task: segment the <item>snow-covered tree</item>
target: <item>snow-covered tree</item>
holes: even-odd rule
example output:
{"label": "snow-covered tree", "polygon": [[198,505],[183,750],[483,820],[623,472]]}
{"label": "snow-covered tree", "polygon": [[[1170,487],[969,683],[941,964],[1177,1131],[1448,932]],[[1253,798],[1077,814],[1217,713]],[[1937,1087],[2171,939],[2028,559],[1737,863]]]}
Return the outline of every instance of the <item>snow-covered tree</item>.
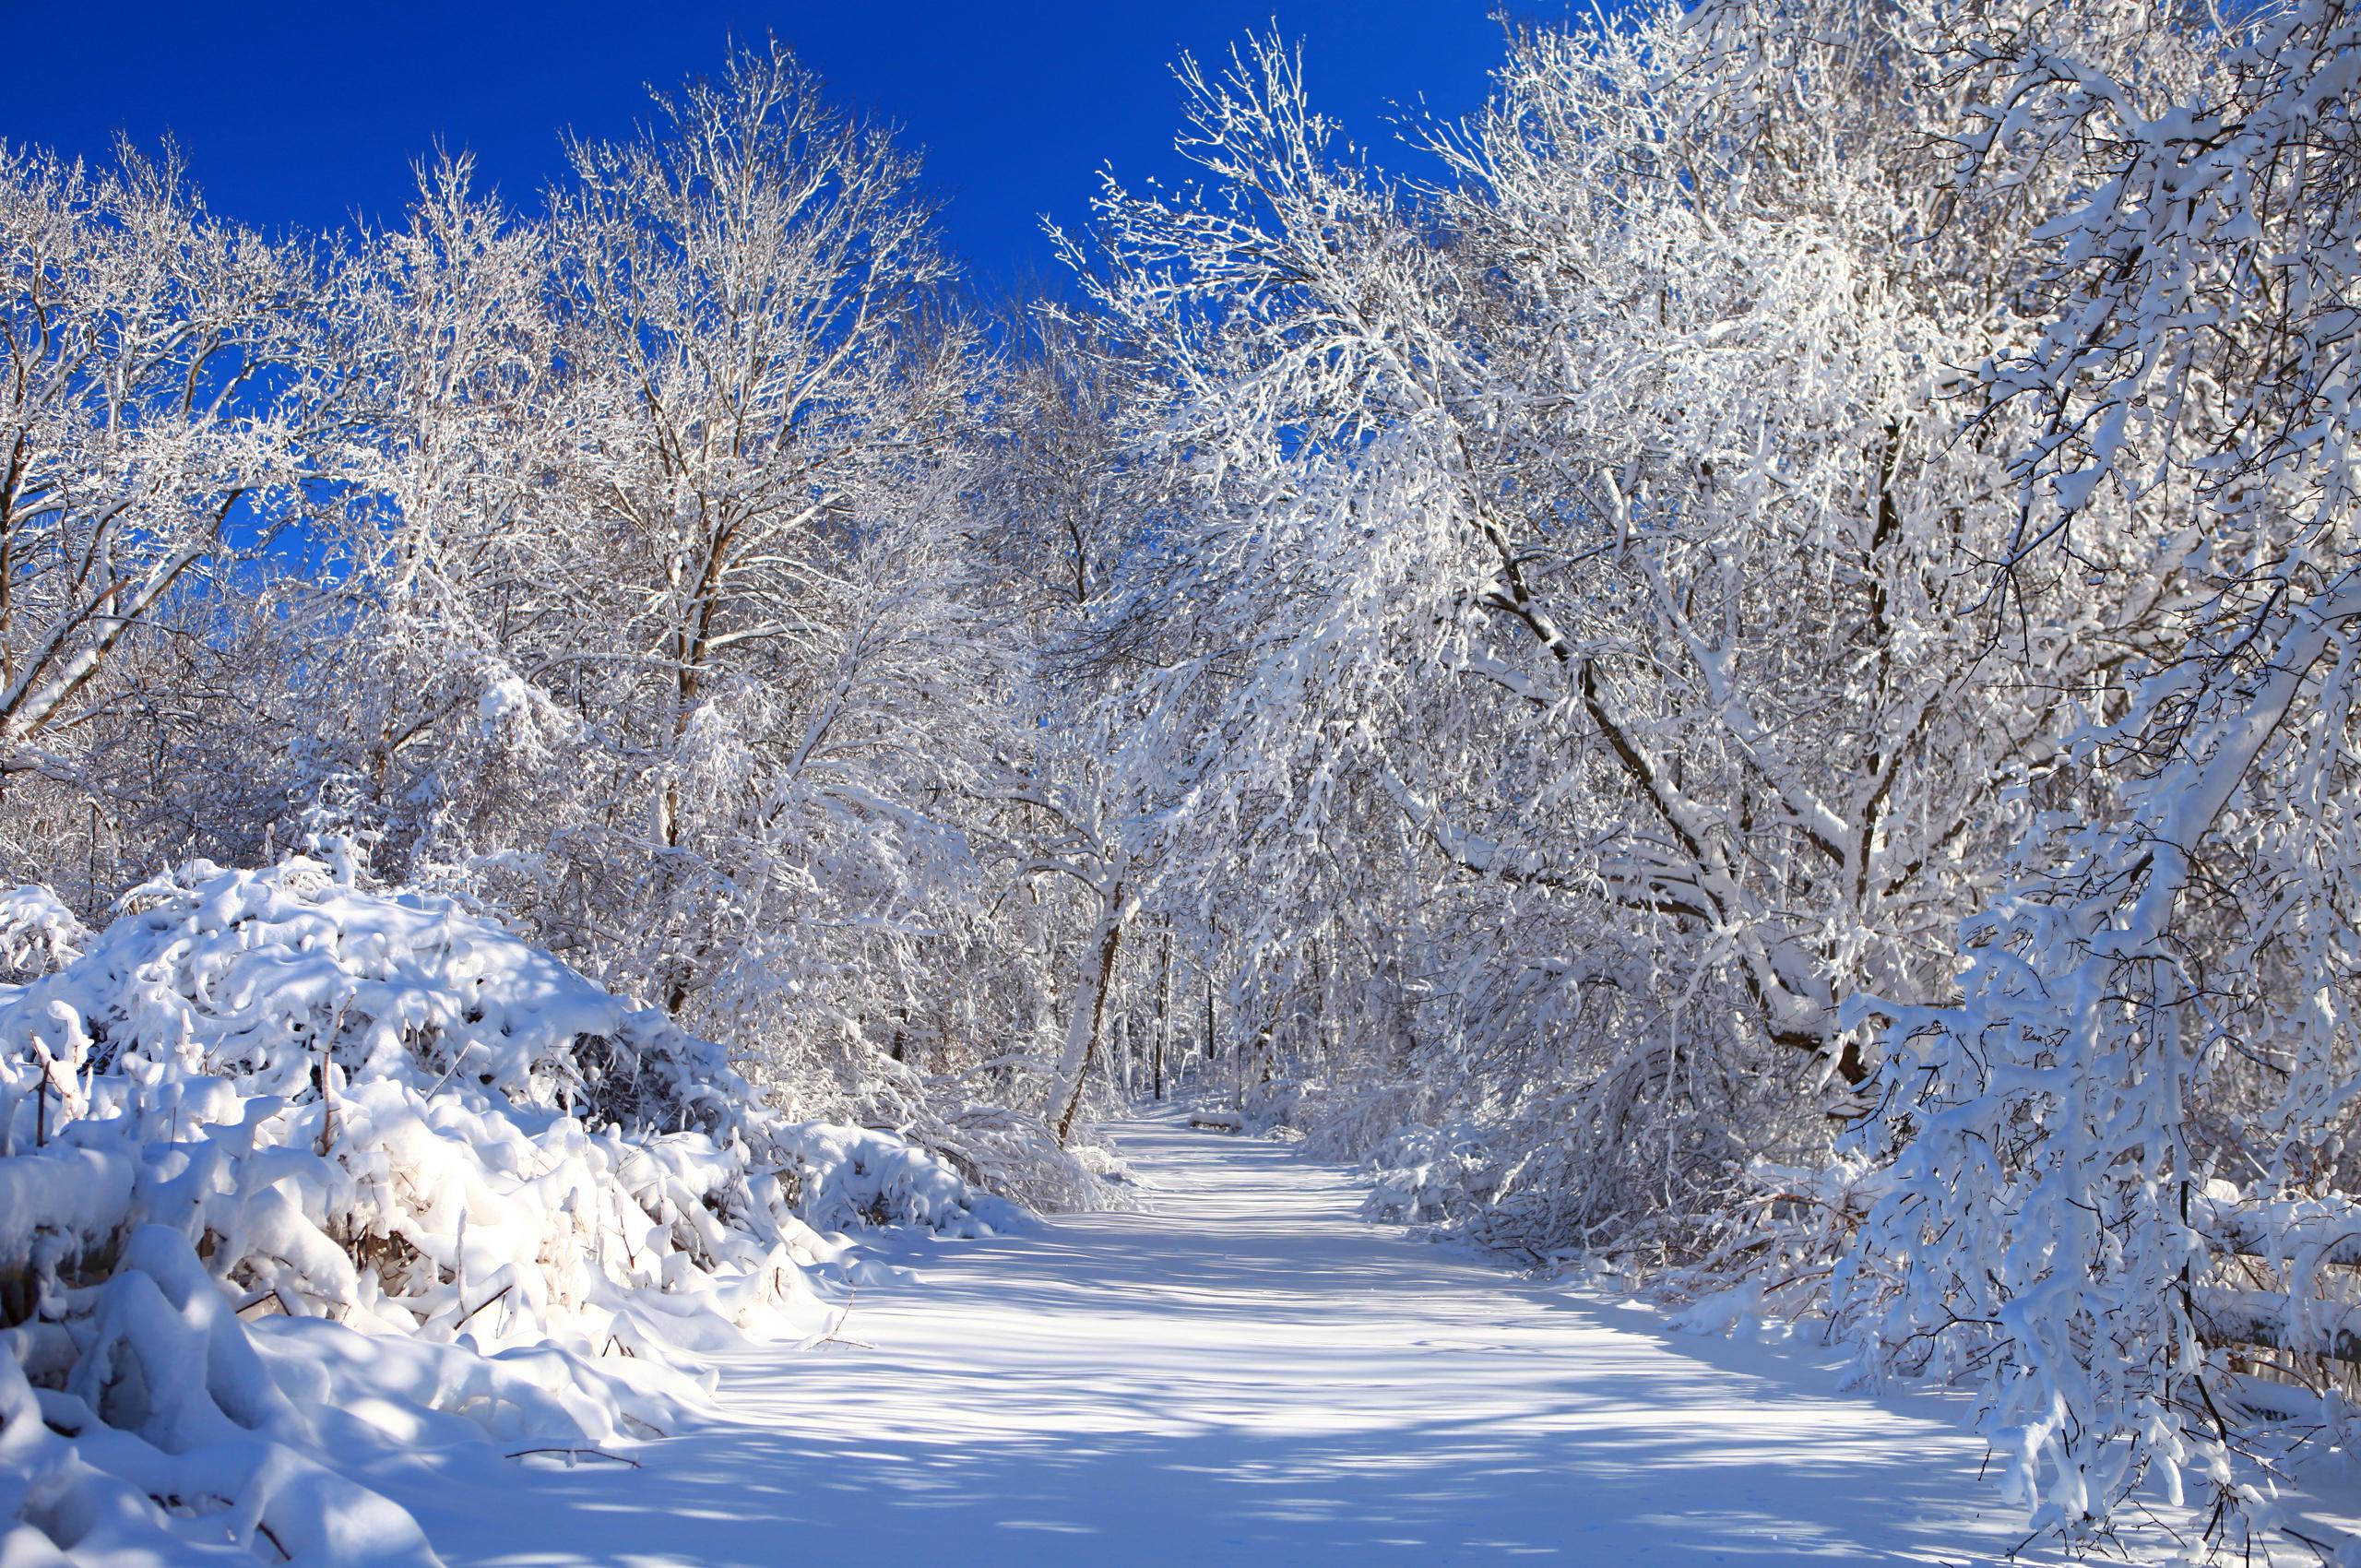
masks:
{"label": "snow-covered tree", "polygon": [[1867,1149],[1895,1160],[1894,1182],[1853,1251],[1848,1298],[1896,1360],[1980,1368],[2012,1455],[2010,1482],[2049,1525],[2093,1529],[2143,1479],[2177,1497],[2189,1478],[2208,1494],[2217,1527],[2269,1522],[2260,1495],[2231,1462],[2252,1423],[2300,1414],[2304,1389],[2349,1378],[2354,1170],[2345,1153],[2355,1084],[2348,825],[2361,583],[2353,567],[2357,153],[2361,27],[2343,5],[2296,4],[2227,20],[2097,6],[2059,25],[1970,8],[1930,54],[1973,94],[1957,141],[1963,193],[2061,183],[2040,228],[2025,298],[2035,332],[1986,361],[1981,418],[2014,430],[2021,523],[1995,564],[1998,593],[2062,559],[2105,581],[2112,504],[2175,517],[2190,540],[2172,642],[2140,650],[2075,748],[2072,785],[2030,823],[2002,886],[1962,932],[1963,997],[1953,1005],[1892,1009],[1894,1047]]}
{"label": "snow-covered tree", "polygon": [[236,706],[215,701],[233,682],[206,641],[216,606],[250,580],[243,567],[305,510],[304,481],[335,431],[331,371],[316,325],[328,307],[323,265],[312,246],[270,241],[208,211],[172,148],[150,158],[124,144],[110,166],[95,169],[21,146],[0,148],[0,770],[8,805],[5,840],[15,863],[97,898],[88,883],[111,883],[125,838],[189,830],[193,823],[159,823],[161,757],[208,743],[196,731],[235,721]]}
{"label": "snow-covered tree", "polygon": [[[1161,416],[1136,420],[1190,462],[1207,497],[1199,523],[1134,562],[1136,616],[1167,623],[1176,646],[1150,677],[1176,809],[1246,853],[1200,869],[1254,890],[1256,961],[1290,966],[1343,909],[1384,909],[1406,856],[1433,971],[1429,1081],[1460,1075],[1460,1112],[1502,1127],[1509,1162],[1542,1155],[1557,1241],[1713,1198],[1754,1154],[1807,1155],[1870,1065],[1844,999],[1944,984],[1948,933],[2008,825],[2015,786],[2054,760],[2107,662],[2153,635],[2175,565],[2169,546],[2133,531],[2110,545],[2108,592],[2051,568],[2004,626],[1977,612],[1987,588],[1975,566],[2004,548],[2018,517],[2004,453],[1957,435],[1945,377],[1991,349],[1978,302],[1952,280],[1994,232],[1934,236],[1940,188],[1904,183],[1923,162],[1920,130],[1864,86],[1903,46],[1872,23],[1794,49],[1774,71],[1669,14],[1631,33],[1534,33],[1519,42],[1483,115],[1429,138],[1453,177],[1439,188],[1391,184],[1335,145],[1287,51],[1257,42],[1219,79],[1183,67],[1203,190],[1105,196],[1092,286],[1103,309],[1160,373]],[[1665,1143],[1631,1136],[1633,1105],[1648,1106]]]}

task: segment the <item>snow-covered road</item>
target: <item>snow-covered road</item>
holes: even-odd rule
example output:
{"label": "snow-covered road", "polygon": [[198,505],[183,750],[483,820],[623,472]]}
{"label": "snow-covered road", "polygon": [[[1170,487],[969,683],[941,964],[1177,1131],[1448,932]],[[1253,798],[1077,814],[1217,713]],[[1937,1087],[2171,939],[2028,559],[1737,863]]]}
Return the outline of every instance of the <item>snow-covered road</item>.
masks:
{"label": "snow-covered road", "polygon": [[2023,1534],[1977,1474],[1985,1451],[1954,1425],[1956,1407],[1870,1399],[1840,1392],[1826,1354],[1669,1334],[1653,1312],[1536,1289],[1477,1260],[1359,1222],[1347,1175],[1272,1146],[1149,1122],[1121,1129],[1121,1144],[1151,1190],[1144,1211],[1056,1220],[1024,1237],[932,1244],[908,1258],[919,1277],[863,1290],[841,1333],[854,1344],[745,1357],[723,1368],[723,1420],[649,1445],[641,1470],[517,1467],[389,1483],[452,1564],[843,1564],[1447,1563],[1970,1562],[1992,1560]]}

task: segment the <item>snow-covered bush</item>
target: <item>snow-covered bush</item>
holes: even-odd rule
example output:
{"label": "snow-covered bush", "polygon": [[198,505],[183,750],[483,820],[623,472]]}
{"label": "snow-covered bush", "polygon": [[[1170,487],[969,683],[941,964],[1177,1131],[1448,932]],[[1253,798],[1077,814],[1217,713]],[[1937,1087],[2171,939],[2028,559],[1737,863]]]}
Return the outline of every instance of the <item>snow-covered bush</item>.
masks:
{"label": "snow-covered bush", "polygon": [[63,966],[0,995],[0,1518],[91,1554],[146,1538],[267,1545],[302,1562],[427,1561],[412,1528],[315,1462],[401,1431],[486,1434],[513,1447],[591,1448],[670,1424],[685,1386],[661,1370],[742,1336],[818,1333],[829,1315],[813,1282],[845,1250],[827,1231],[899,1223],[965,1236],[1015,1223],[1019,1213],[896,1137],[857,1128],[783,1122],[729,1065],[720,1048],[606,992],[450,898],[366,890],[326,863],[299,858],[258,873],[198,865],[135,891],[113,924],[95,934],[63,925],[37,890],[6,900],[8,929],[39,932]]}
{"label": "snow-covered bush", "polygon": [[1121,1206],[1128,1169],[1111,1147],[1078,1140],[1061,1146],[1044,1118],[986,1102],[953,1100],[947,1109],[929,1108],[900,1129],[910,1142],[947,1163],[975,1186],[1012,1197],[1030,1210],[1074,1214]]}
{"label": "snow-covered bush", "polygon": [[1411,1224],[1458,1221],[1481,1211],[1495,1194],[1499,1177],[1499,1158],[1486,1145],[1481,1131],[1464,1122],[1446,1128],[1404,1127],[1369,1155],[1366,1164],[1373,1178],[1373,1187],[1364,1203],[1364,1211],[1370,1218]]}

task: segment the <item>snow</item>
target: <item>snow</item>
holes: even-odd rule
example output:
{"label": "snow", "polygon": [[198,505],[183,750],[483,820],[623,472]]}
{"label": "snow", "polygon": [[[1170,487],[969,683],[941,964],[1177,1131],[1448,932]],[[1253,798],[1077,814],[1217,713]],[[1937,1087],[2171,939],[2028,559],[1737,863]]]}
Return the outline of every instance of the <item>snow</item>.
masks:
{"label": "snow", "polygon": [[1751,1562],[1950,1563],[1997,1559],[2026,1532],[1979,1474],[1986,1455],[1955,1399],[1872,1397],[1842,1388],[1833,1352],[1679,1334],[1655,1308],[1528,1283],[1479,1258],[1360,1221],[1355,1179],[1265,1140],[1195,1133],[1174,1113],[1115,1129],[1147,1196],[1140,1210],[1047,1220],[1030,1233],[955,1244],[913,1242],[894,1279],[863,1288],[830,1343],[803,1353],[767,1348],[722,1356],[718,1410],[687,1431],[634,1451],[644,1466],[482,1469],[458,1455],[386,1486],[422,1523],[452,1568],[682,1563],[724,1568],[781,1562],[1145,1563]]}
{"label": "snow", "polygon": [[411,1518],[360,1478],[417,1452],[610,1453],[680,1423],[701,1402],[706,1354],[766,1337],[815,1338],[839,1314],[828,1298],[870,1272],[839,1230],[889,1224],[968,1237],[1023,1223],[1021,1210],[971,1188],[935,1158],[875,1130],[785,1121],[732,1071],[719,1048],[611,993],[453,899],[366,888],[324,862],[302,858],[256,873],[196,863],[136,891],[103,933],[61,923],[47,895],[21,889],[0,914],[64,966],[0,994],[0,1563],[178,1562],[210,1556],[380,1568],[431,1568],[435,1557]]}
{"label": "snow", "polygon": [[2025,1539],[2026,1516],[1995,1493],[1964,1399],[1848,1390],[1844,1353],[1808,1345],[1745,1288],[1671,1312],[1523,1276],[1363,1217],[1412,1210],[1455,1170],[1453,1134],[1396,1139],[1379,1180],[1248,1133],[1250,1119],[1208,1104],[1119,1127],[1139,1206],[1034,1222],[888,1133],[777,1116],[719,1054],[451,899],[372,889],[301,857],[258,873],[196,864],[146,887],[96,934],[16,896],[54,970],[0,995],[0,1277],[29,1312],[0,1336],[0,1566],[208,1562],[409,1567],[947,1560],[967,1562],[1927,1562],[1993,1559]]}
{"label": "snow", "polygon": [[[2361,6],[1658,0],[1512,32],[1474,114],[1407,125],[1409,179],[1318,109],[1319,58],[1273,28],[1178,72],[1182,183],[1100,183],[1061,305],[966,310],[914,148],[841,105],[779,40],[669,94],[623,142],[577,141],[534,210],[478,193],[464,152],[424,163],[408,215],[362,233],[272,239],[207,210],[176,150],[98,160],[0,146],[0,321],[22,322],[0,411],[0,1568],[56,1561],[437,1562],[398,1490],[464,1551],[776,1560],[1026,1539],[1007,1554],[1712,1556],[1998,1554],[2010,1538],[2155,1556],[2191,1514],[2222,1557],[2296,1539],[2272,1467],[2361,1445]],[[1016,1235],[1020,1212],[1125,1208],[1133,1173],[1090,1138],[1146,1075],[1225,1094],[1132,1135],[1164,1187],[1151,1208]],[[1648,1291],[1663,1311],[1528,1283],[1351,1220],[1400,1220]],[[1363,1167],[1366,1195],[1254,1140],[1277,1127]],[[839,1232],[899,1224],[929,1233],[903,1278]],[[1896,1402],[1845,1390],[1831,1343],[1867,1378],[1962,1389]]]}

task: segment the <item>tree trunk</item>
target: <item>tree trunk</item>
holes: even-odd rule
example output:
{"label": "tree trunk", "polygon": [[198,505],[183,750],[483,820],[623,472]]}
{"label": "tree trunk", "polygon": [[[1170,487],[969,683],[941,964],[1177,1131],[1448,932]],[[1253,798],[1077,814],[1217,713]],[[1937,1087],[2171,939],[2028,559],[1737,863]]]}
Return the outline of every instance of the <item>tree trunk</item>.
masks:
{"label": "tree trunk", "polygon": [[1164,1098],[1164,1063],[1171,1029],[1170,992],[1171,941],[1170,920],[1169,916],[1165,919],[1162,935],[1157,993],[1157,1032],[1154,1046],[1153,1092],[1155,1100],[1161,1102]]}
{"label": "tree trunk", "polygon": [[1065,1049],[1062,1055],[1055,1095],[1052,1101],[1057,1141],[1062,1147],[1068,1142],[1090,1066],[1097,1055],[1106,1001],[1127,912],[1123,884],[1119,877],[1103,901],[1097,932],[1085,953],[1082,970],[1077,977]]}

